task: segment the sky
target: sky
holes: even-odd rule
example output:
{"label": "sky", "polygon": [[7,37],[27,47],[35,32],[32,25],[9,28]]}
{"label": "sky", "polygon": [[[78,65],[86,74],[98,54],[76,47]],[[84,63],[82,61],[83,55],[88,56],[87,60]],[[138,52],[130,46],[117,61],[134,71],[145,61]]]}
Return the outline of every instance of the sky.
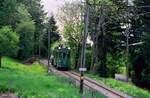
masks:
{"label": "sky", "polygon": [[44,5],[44,9],[47,13],[48,12],[49,17],[51,14],[51,13],[56,14],[57,13],[57,9],[64,4],[65,1],[72,1],[70,0],[42,0],[42,4]]}
{"label": "sky", "polygon": [[[48,11],[48,16],[51,17],[49,16],[54,15],[55,18],[56,13],[57,15],[58,9],[58,8],[64,4],[65,2],[66,1],[72,1],[74,0],[41,0],[41,1],[44,6],[44,9],[47,13]],[[57,25],[58,25],[60,32],[62,30],[61,25],[60,27],[59,21],[57,21]]]}
{"label": "sky", "polygon": [[[54,15],[55,16],[56,15],[58,11],[57,11],[59,7],[63,5],[65,2],[66,1],[78,1],[76,0],[41,0],[43,5],[44,5],[44,9],[47,13],[48,11],[48,16]],[[129,0],[130,2],[133,0]]]}
{"label": "sky", "polygon": [[[73,1],[71,0],[42,0],[42,4],[44,5],[44,9],[47,13],[48,11],[48,16],[52,15],[51,14],[51,13],[56,14],[57,13],[57,9],[62,5],[63,5],[65,1]],[[134,0],[129,0],[129,2],[133,1]]]}
{"label": "sky", "polygon": [[49,13],[47,14],[50,16],[51,13],[56,13],[56,12],[60,5],[61,6],[64,2],[64,0],[42,0],[42,4],[44,5],[44,10]]}

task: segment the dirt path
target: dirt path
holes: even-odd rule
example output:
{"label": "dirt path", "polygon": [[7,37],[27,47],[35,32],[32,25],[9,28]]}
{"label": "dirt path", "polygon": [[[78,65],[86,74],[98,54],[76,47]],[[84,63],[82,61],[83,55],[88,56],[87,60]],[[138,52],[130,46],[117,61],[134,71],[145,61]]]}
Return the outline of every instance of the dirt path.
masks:
{"label": "dirt path", "polygon": [[5,93],[0,93],[0,98],[18,98],[18,97],[11,93],[7,93],[3,94]]}

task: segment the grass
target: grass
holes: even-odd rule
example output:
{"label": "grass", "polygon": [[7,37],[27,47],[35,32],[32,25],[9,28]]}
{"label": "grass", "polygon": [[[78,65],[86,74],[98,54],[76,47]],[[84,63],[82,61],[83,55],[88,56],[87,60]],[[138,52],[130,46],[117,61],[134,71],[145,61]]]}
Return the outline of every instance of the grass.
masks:
{"label": "grass", "polygon": [[[53,74],[49,75],[46,73],[46,69],[41,65],[37,63],[35,63],[31,65],[26,65],[22,64],[15,60],[9,58],[3,57],[2,60],[2,68],[0,68],[0,91],[5,92],[3,93],[10,91],[15,94],[21,96],[21,98],[82,98],[78,91],[78,89],[73,85],[69,85],[70,79],[65,78],[60,76],[57,76]],[[106,98],[106,97],[100,94],[96,97],[93,98]],[[88,98],[92,98],[90,97],[85,97]],[[90,96],[89,94],[88,96]]]}
{"label": "grass", "polygon": [[131,96],[133,96],[133,98],[150,98],[150,93],[147,91],[143,89],[139,88],[132,84],[126,83],[120,81],[114,80],[116,79],[106,78],[102,78],[96,75],[88,74],[87,75],[87,76],[99,82],[99,83],[103,83],[111,88],[112,88],[119,91],[123,92]]}

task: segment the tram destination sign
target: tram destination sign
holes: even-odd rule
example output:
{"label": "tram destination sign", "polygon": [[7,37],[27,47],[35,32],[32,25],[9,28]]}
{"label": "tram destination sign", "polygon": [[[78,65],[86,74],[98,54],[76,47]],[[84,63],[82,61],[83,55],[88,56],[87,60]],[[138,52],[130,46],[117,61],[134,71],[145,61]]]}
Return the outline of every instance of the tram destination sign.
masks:
{"label": "tram destination sign", "polygon": [[79,71],[83,71],[83,72],[87,71],[87,68],[79,68]]}

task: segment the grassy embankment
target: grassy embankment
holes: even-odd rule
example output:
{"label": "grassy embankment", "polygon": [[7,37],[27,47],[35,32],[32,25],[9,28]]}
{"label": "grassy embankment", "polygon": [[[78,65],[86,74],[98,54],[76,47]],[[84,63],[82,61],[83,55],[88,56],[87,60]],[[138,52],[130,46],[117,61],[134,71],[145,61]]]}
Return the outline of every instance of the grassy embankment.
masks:
{"label": "grassy embankment", "polygon": [[[11,92],[17,95],[22,96],[22,98],[81,98],[80,94],[78,93],[78,89],[74,86],[67,83],[68,80],[63,77],[57,76],[53,74],[49,75],[47,75],[46,70],[43,66],[37,63],[35,63],[31,65],[26,65],[22,64],[17,61],[13,60],[9,58],[4,57],[2,60],[2,68],[0,68],[0,91],[3,91],[4,93],[9,91],[9,88]],[[102,95],[99,95],[99,97],[94,97],[97,98],[106,98]]]}
{"label": "grassy embankment", "polygon": [[88,74],[86,74],[87,76],[95,80],[100,83],[103,83],[109,87],[114,89],[125,93],[131,96],[133,96],[133,98],[150,98],[150,92],[147,91],[143,89],[136,87],[135,85],[126,83],[119,81],[116,80],[111,78],[102,78],[96,75]]}

